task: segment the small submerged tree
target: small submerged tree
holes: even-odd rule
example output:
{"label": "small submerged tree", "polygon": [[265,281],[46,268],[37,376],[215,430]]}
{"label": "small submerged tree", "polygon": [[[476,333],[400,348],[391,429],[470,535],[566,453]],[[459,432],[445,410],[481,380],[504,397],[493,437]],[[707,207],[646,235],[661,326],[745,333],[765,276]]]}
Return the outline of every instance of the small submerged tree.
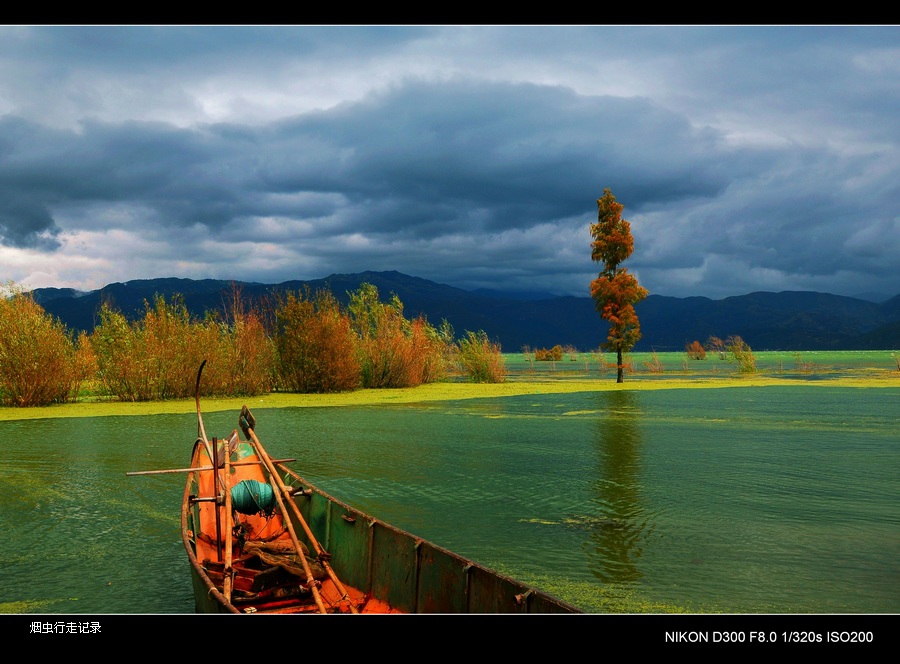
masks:
{"label": "small submerged tree", "polygon": [[749,345],[739,336],[734,335],[728,337],[725,342],[726,349],[736,364],[740,373],[756,373],[756,369],[755,358]]}
{"label": "small submerged tree", "polygon": [[522,353],[524,358],[529,364],[529,372],[534,374],[535,351],[531,349],[530,345],[524,345],[522,348]]}
{"label": "small submerged tree", "polygon": [[598,222],[591,225],[592,245],[592,260],[603,264],[603,268],[596,279],[591,282],[590,289],[597,310],[603,319],[609,322],[610,326],[607,340],[602,346],[617,354],[617,383],[624,382],[624,371],[623,356],[641,339],[640,324],[633,306],[648,296],[648,291],[640,286],[636,278],[620,265],[633,253],[634,244],[629,222],[620,217],[624,206],[617,202],[610,189],[606,188],[602,197],[597,200],[598,210]]}
{"label": "small submerged tree", "polygon": [[723,360],[726,359],[726,353],[727,351],[726,342],[720,338],[715,336],[710,336],[706,341],[704,346],[707,351],[712,352],[718,355],[719,359]]}
{"label": "small submerged tree", "polygon": [[696,340],[689,344],[686,344],[685,351],[688,359],[695,360],[704,360],[706,357],[706,351],[699,341]]}
{"label": "small submerged tree", "polygon": [[654,373],[656,374],[663,373],[664,369],[662,362],[659,358],[656,350],[654,348],[650,359],[644,362],[644,365],[650,373]]}

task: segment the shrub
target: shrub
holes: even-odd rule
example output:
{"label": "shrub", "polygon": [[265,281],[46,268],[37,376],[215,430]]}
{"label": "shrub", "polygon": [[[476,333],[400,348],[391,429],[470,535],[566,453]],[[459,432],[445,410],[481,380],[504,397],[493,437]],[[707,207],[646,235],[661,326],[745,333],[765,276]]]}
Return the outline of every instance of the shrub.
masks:
{"label": "shrub", "polygon": [[209,313],[204,321],[192,320],[181,296],[175,294],[168,303],[162,295],[156,295],[153,304],[146,302],[144,318],[130,322],[107,302],[102,305],[99,314],[100,321],[90,337],[99,379],[109,393],[122,400],[135,401],[158,400],[189,397],[195,394],[197,369],[204,360],[208,363],[200,389],[202,395],[231,396],[247,396],[271,391],[274,371],[274,350],[258,314],[234,302],[226,314],[227,321]]}
{"label": "shrub", "polygon": [[415,386],[442,377],[447,353],[445,339],[447,333],[435,330],[423,316],[411,322],[405,318],[402,304],[395,294],[387,304],[380,302],[377,289],[373,284],[363,283],[357,290],[351,293],[348,308],[351,326],[356,336],[357,353],[361,369],[362,386],[366,388]]}
{"label": "shrub", "polygon": [[78,354],[71,336],[62,323],[50,315],[31,296],[9,283],[0,295],[0,403],[12,406],[40,406],[67,401],[75,397],[83,379],[86,366]]}
{"label": "shrub", "polygon": [[562,359],[563,355],[563,350],[560,345],[556,345],[550,349],[535,349],[534,354],[536,361],[558,361]]}
{"label": "shrub", "polygon": [[706,360],[706,351],[699,341],[696,340],[691,343],[686,345],[685,349],[688,359],[695,360]]}
{"label": "shrub", "polygon": [[109,302],[104,302],[99,311],[99,321],[90,336],[90,341],[96,357],[98,378],[108,393],[123,400],[132,401],[148,400],[152,397],[150,383],[150,374],[142,337],[137,329],[129,323],[121,312],[115,310]]}
{"label": "shrub", "polygon": [[[182,297],[175,295],[169,303],[162,295],[155,295],[153,306],[146,301],[144,319],[130,322],[107,302],[101,306],[100,321],[90,338],[97,360],[99,378],[111,394],[123,400],[138,401],[184,398],[194,394],[197,367],[210,355],[210,374],[220,369],[215,335],[210,327],[200,329],[192,324]],[[220,381],[209,375],[200,388],[205,395],[215,393],[215,385]]]}
{"label": "shrub", "polygon": [[349,318],[341,310],[334,296],[329,291],[320,291],[314,297],[308,292],[295,294],[288,294],[277,307],[275,317],[276,322],[275,345],[277,350],[279,383],[288,391],[323,393],[351,390],[359,386],[361,379],[359,361]]}
{"label": "shrub", "polygon": [[368,388],[391,387],[404,387],[418,384],[413,378],[410,363],[410,345],[407,339],[406,330],[408,323],[403,315],[402,304],[395,295],[389,304],[380,302],[377,288],[371,284],[365,283],[350,295],[349,311],[352,328],[356,334],[356,346],[361,369],[362,386]]}
{"label": "shrub", "polygon": [[79,378],[79,384],[83,389],[86,383],[93,392],[95,387],[98,369],[97,358],[87,333],[83,331],[81,331],[75,343],[75,357],[76,371]]}
{"label": "shrub", "polygon": [[454,349],[454,330],[447,320],[443,320],[439,329],[432,326],[423,315],[412,322],[410,334],[418,355],[422,358],[421,363],[421,383],[437,382],[447,377],[448,367],[451,362]]}
{"label": "shrub", "polygon": [[[153,306],[145,302],[146,310],[141,330],[146,360],[149,364],[152,398],[161,400],[193,396],[195,391],[197,369],[215,347],[215,336],[210,329],[202,330],[206,334],[197,335],[191,324],[190,316],[183,299],[180,295],[174,295],[168,303],[163,295],[155,295]],[[202,388],[205,394],[215,392],[214,386],[220,381],[208,381]],[[211,372],[219,368],[219,362],[209,359]]]}
{"label": "shrub", "polygon": [[458,341],[458,361],[463,371],[472,382],[487,383],[499,383],[504,382],[506,377],[505,362],[499,344],[491,342],[484,331],[473,332],[467,331],[465,336]]}
{"label": "shrub", "polygon": [[216,394],[232,396],[249,396],[271,392],[274,386],[276,369],[276,355],[274,342],[267,332],[260,308],[244,301],[240,288],[233,285],[224,309],[224,320],[219,321],[210,315],[203,324],[195,324],[196,335],[203,337],[212,370],[211,388]]}

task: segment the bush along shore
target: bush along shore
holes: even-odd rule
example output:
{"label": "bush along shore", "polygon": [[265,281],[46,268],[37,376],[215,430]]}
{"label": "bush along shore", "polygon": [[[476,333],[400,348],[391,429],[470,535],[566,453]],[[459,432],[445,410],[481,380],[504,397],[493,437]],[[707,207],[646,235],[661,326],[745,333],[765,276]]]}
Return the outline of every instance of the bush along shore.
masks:
{"label": "bush along shore", "polygon": [[198,366],[206,360],[200,394],[209,397],[245,397],[279,392],[334,393],[366,388],[402,388],[437,382],[451,376],[462,376],[474,382],[501,382],[505,380],[504,360],[499,344],[493,343],[483,331],[466,332],[458,343],[447,321],[436,327],[423,317],[408,319],[396,295],[384,303],[373,285],[363,284],[351,294],[348,306],[342,308],[329,291],[284,293],[269,301],[249,305],[235,288],[219,312],[207,312],[203,320],[191,317],[180,295],[146,302],[143,317],[130,321],[110,303],[103,303],[98,313],[98,323],[91,334],[74,335],[36,303],[31,295],[8,284],[0,300],[0,405],[22,407],[66,403],[87,397],[112,398],[125,402],[161,401],[194,396]]}
{"label": "bush along shore", "polygon": [[[0,419],[117,413],[186,412],[192,408],[198,367],[207,360],[200,391],[212,408],[229,407],[250,396],[267,405],[345,405],[605,389],[616,363],[599,349],[583,353],[570,346],[506,353],[482,331],[466,331],[457,339],[446,320],[436,328],[423,317],[408,319],[397,296],[382,302],[376,287],[363,283],[342,308],[329,291],[285,293],[274,300],[249,305],[236,289],[219,312],[208,312],[202,320],[189,315],[180,296],[146,302],[143,317],[129,321],[110,302],[101,306],[93,333],[75,336],[27,295],[11,286],[0,300],[0,408]],[[877,367],[836,372],[817,361],[818,353],[762,353],[763,364],[737,336],[734,343],[709,344],[709,359],[698,342],[686,346],[686,353],[636,353],[623,360],[633,389],[771,384],[787,385],[795,376],[833,385],[900,386],[900,358],[896,353],[878,354]],[[52,414],[40,414],[45,406],[54,406]],[[86,406],[103,406],[102,413]]]}

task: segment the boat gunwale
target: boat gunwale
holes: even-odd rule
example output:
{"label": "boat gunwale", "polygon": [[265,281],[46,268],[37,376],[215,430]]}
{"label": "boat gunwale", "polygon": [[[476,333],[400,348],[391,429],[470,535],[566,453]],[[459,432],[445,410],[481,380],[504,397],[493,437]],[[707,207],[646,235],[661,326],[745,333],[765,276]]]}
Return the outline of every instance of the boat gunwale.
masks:
{"label": "boat gunwale", "polygon": [[[298,498],[302,496],[309,500],[311,491],[316,494],[329,505],[364,520],[372,532],[377,527],[413,543],[417,551],[424,545],[448,559],[457,561],[463,565],[467,585],[472,578],[472,571],[523,591],[515,596],[516,604],[526,607],[522,613],[531,613],[530,608],[534,596],[563,613],[584,613],[580,609],[534,586],[497,571],[362,511],[335,497],[306,479],[285,464],[293,459],[276,461],[272,464],[279,474],[291,478],[292,489],[290,498],[299,510]],[[199,473],[204,472],[206,465],[199,462],[199,455],[204,451],[209,452],[199,437],[195,442],[182,501],[181,527],[183,544],[188,555],[192,573],[201,582],[206,595],[206,602],[202,602],[195,585],[196,608],[200,612],[201,602],[205,607],[214,604],[219,610],[245,615],[249,613],[265,613],[265,611],[242,611],[222,593],[211,579],[207,570],[197,557],[195,549],[197,533],[188,528],[188,516],[196,497],[191,494],[192,482],[199,482]],[[372,577],[368,579],[369,588],[357,590],[378,602],[383,602],[382,598],[373,596],[371,592]],[[266,477],[270,472],[263,465],[262,472]],[[282,518],[296,519],[294,515],[286,514]],[[367,556],[374,555],[370,549]],[[468,608],[462,613],[470,613]],[[417,564],[416,574],[420,571]],[[257,456],[255,450],[252,455]]]}

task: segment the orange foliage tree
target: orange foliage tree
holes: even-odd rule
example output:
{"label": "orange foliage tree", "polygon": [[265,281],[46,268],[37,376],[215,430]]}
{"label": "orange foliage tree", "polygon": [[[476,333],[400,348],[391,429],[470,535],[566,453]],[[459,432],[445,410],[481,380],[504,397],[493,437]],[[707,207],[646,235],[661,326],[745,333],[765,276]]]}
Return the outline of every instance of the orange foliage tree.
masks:
{"label": "orange foliage tree", "polygon": [[696,340],[684,347],[688,358],[695,360],[704,360],[706,357],[706,351],[699,341]]}
{"label": "orange foliage tree", "polygon": [[639,321],[633,305],[644,299],[649,292],[621,265],[633,252],[634,244],[629,222],[620,217],[624,206],[617,202],[610,189],[606,188],[602,197],[597,200],[598,210],[598,222],[591,225],[592,245],[592,260],[603,264],[603,268],[590,285],[591,294],[598,312],[610,325],[607,341],[602,345],[606,349],[617,352],[617,383],[624,382],[623,354],[629,351],[641,337]]}

